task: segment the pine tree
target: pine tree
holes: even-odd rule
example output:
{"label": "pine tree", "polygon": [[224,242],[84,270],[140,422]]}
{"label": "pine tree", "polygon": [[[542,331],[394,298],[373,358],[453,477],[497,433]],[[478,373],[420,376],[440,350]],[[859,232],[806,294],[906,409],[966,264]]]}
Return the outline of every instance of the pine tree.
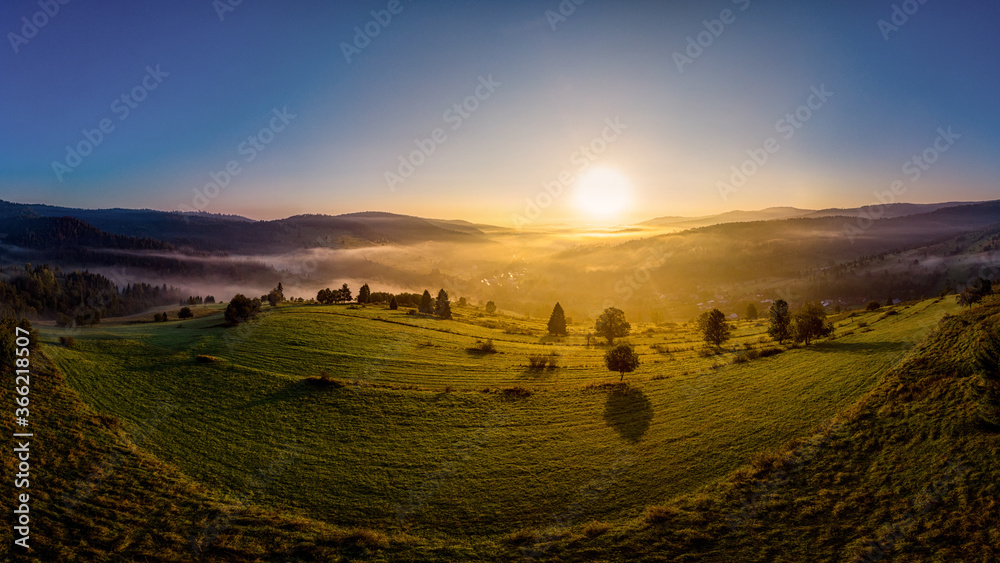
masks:
{"label": "pine tree", "polygon": [[724,343],[729,340],[732,332],[732,327],[727,321],[724,313],[717,309],[713,309],[708,315],[705,320],[703,331],[705,341],[716,346],[720,346]]}
{"label": "pine tree", "polygon": [[772,304],[769,312],[770,318],[770,324],[767,331],[770,336],[781,344],[784,340],[788,339],[792,336],[791,327],[791,316],[786,300],[779,299]]}
{"label": "pine tree", "polygon": [[421,300],[419,307],[419,311],[424,314],[433,314],[434,310],[434,303],[432,298],[428,290],[425,290],[422,295]]}
{"label": "pine tree", "polygon": [[547,325],[549,334],[565,336],[567,333],[564,311],[559,302],[557,302],[554,307]]}
{"label": "pine tree", "polygon": [[446,319],[451,319],[452,315],[450,305],[448,294],[444,289],[440,289],[434,307],[434,312],[439,318]]}

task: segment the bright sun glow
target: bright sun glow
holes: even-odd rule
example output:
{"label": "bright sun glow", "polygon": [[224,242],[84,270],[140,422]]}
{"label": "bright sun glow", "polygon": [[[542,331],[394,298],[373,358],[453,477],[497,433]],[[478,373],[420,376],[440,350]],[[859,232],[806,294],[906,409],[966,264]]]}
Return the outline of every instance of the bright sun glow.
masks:
{"label": "bright sun glow", "polygon": [[624,175],[610,168],[594,168],[584,173],[577,182],[574,188],[574,198],[577,209],[591,219],[606,221],[617,219],[633,205],[632,185]]}

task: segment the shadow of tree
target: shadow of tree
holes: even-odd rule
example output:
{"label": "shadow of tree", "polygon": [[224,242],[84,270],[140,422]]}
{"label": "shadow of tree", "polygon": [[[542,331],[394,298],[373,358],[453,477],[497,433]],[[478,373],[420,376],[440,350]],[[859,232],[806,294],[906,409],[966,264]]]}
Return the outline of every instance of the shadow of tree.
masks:
{"label": "shadow of tree", "polygon": [[892,340],[869,342],[842,342],[838,340],[836,341],[825,341],[815,342],[808,347],[802,348],[818,352],[862,353],[878,352],[883,353],[897,351],[907,349],[915,345],[915,342]]}
{"label": "shadow of tree", "polygon": [[634,443],[639,442],[649,428],[653,415],[652,404],[641,390],[623,386],[615,388],[609,393],[605,408],[604,418],[606,423],[610,426],[624,438]]}

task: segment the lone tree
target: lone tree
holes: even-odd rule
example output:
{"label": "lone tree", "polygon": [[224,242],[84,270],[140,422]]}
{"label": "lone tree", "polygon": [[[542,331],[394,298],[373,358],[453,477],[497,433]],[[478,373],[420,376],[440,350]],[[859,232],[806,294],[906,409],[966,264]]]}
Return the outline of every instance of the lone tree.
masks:
{"label": "lone tree", "polygon": [[268,302],[271,307],[274,307],[283,300],[283,296],[279,291],[275,289],[268,293],[266,297]]}
{"label": "lone tree", "polygon": [[439,318],[446,319],[451,319],[452,315],[448,293],[443,289],[440,289],[434,305],[434,312]]}
{"label": "lone tree", "polygon": [[359,290],[357,298],[357,302],[360,304],[365,304],[370,303],[371,299],[371,291],[369,286],[366,282]]}
{"label": "lone tree", "polygon": [[635,371],[639,364],[639,360],[638,355],[631,345],[622,343],[616,346],[605,353],[605,361],[607,368],[611,371],[616,371],[620,373],[620,381],[623,381],[624,374]]}
{"label": "lone tree", "polygon": [[595,333],[606,338],[609,345],[613,342],[614,338],[627,336],[630,332],[630,324],[626,321],[624,312],[617,308],[612,307],[605,309],[595,322]]}
{"label": "lone tree", "polygon": [[425,290],[422,295],[421,300],[419,307],[419,312],[426,314],[434,314],[434,303],[432,298],[428,290]]}
{"label": "lone tree", "polygon": [[557,301],[552,312],[547,326],[549,334],[565,336],[567,335],[566,322],[564,311],[560,304]]}
{"label": "lone tree", "polygon": [[757,320],[759,316],[759,311],[754,303],[748,304],[746,309],[745,316],[747,320]]}
{"label": "lone tree", "polygon": [[227,306],[224,316],[228,324],[235,325],[253,318],[260,312],[261,303],[259,299],[255,299],[251,300],[242,294],[237,294],[232,299]]}
{"label": "lone tree", "polygon": [[794,336],[796,342],[804,342],[807,347],[812,339],[827,336],[833,333],[833,325],[826,322],[826,313],[824,308],[819,303],[813,302],[808,302],[794,316]]}
{"label": "lone tree", "polygon": [[791,315],[789,311],[788,303],[782,299],[778,299],[772,305],[769,311],[770,323],[767,331],[768,335],[782,344],[784,340],[791,338],[792,334],[791,329]]}
{"label": "lone tree", "polygon": [[725,314],[718,309],[714,309],[709,312],[704,324],[703,333],[705,341],[715,346],[720,346],[731,338],[732,326],[727,322]]}
{"label": "lone tree", "polygon": [[984,278],[977,278],[972,285],[966,288],[962,293],[957,296],[957,302],[961,305],[970,307],[970,308],[992,292],[992,282]]}
{"label": "lone tree", "polygon": [[396,300],[395,296],[392,296],[389,303],[389,309],[392,310],[398,310],[398,304]]}
{"label": "lone tree", "polygon": [[486,313],[491,315],[495,313],[497,309],[495,302],[491,300],[486,303],[485,309]]}
{"label": "lone tree", "polygon": [[190,307],[182,307],[178,313],[178,319],[186,319],[193,318],[194,315]]}

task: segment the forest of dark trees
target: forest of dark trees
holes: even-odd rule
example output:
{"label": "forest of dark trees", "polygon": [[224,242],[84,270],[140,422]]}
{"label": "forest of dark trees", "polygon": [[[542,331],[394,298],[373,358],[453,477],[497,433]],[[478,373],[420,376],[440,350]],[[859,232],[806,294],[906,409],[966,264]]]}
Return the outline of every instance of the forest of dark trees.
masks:
{"label": "forest of dark trees", "polygon": [[58,267],[53,269],[47,265],[34,266],[27,264],[22,268],[8,269],[0,274],[0,318],[32,318],[55,319],[61,324],[96,324],[101,318],[136,314],[153,307],[177,303],[183,296],[178,288],[140,283],[129,284],[124,288],[119,288],[103,275],[82,271],[65,272]]}

